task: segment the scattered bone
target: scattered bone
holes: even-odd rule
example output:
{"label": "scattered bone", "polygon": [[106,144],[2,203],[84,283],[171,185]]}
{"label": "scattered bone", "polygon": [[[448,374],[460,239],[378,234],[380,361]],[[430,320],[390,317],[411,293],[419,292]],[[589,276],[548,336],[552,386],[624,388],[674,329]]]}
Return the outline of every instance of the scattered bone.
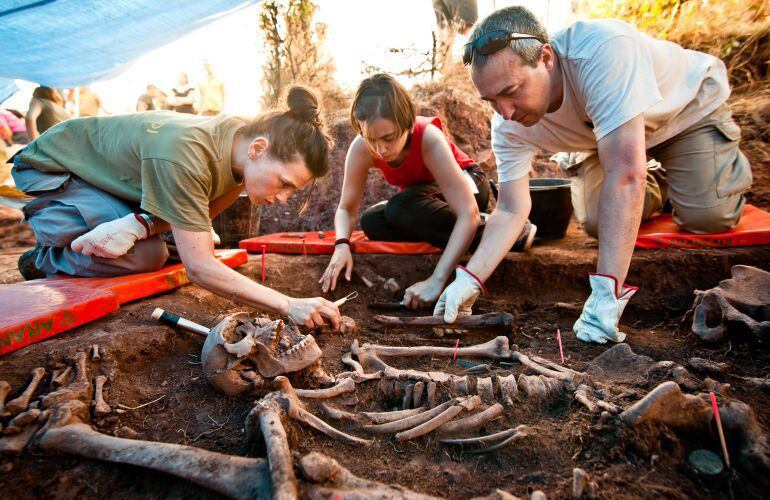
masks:
{"label": "scattered bone", "polygon": [[92,361],[99,361],[101,358],[99,351],[99,347],[98,344],[93,344],[92,347],[92,355],[91,357]]}
{"label": "scattered bone", "polygon": [[462,401],[458,404],[447,409],[435,417],[417,426],[399,433],[395,436],[397,441],[404,441],[413,439],[427,434],[440,427],[454,418],[464,410],[471,411],[477,407],[482,402],[478,396],[471,396]]}
{"label": "scattered bone", "polygon": [[105,401],[103,397],[103,386],[107,379],[107,377],[103,375],[99,375],[94,380],[95,387],[94,390],[94,399],[93,403],[94,407],[94,414],[97,416],[101,416],[109,414],[112,410],[108,404]]}
{"label": "scattered bone", "polygon": [[23,393],[18,397],[6,403],[3,412],[4,416],[14,416],[19,414],[27,409],[31,398],[45,374],[45,368],[39,367],[32,370],[32,379],[31,381]]}
{"label": "scattered bone", "polygon": [[617,415],[621,412],[621,408],[611,403],[607,402],[603,400],[598,400],[594,403],[600,408],[608,412],[613,415]]}
{"label": "scattered bone", "polygon": [[417,408],[421,406],[423,399],[423,395],[425,391],[425,382],[419,381],[414,384],[413,395],[412,407]]}
{"label": "scattered bone", "polygon": [[24,426],[19,433],[11,435],[7,435],[0,438],[0,456],[9,454],[18,454],[22,452],[40,427],[39,423],[36,422],[29,425]]}
{"label": "scattered bone", "polygon": [[659,385],[638,402],[620,414],[621,420],[628,425],[635,426],[646,421],[657,421],[675,427],[697,427],[711,412],[710,405],[699,397],[683,394],[676,382],[668,381]]}
{"label": "scattered bone", "polygon": [[482,401],[486,403],[491,403],[495,402],[494,391],[493,383],[491,378],[478,378],[476,382],[476,390]]}
{"label": "scattered bone", "polygon": [[693,357],[687,360],[687,365],[694,370],[701,372],[719,373],[723,374],[729,372],[729,365],[725,363],[716,362],[697,357]]}
{"label": "scattered bone", "polygon": [[501,398],[503,403],[506,407],[511,408],[518,394],[518,389],[516,379],[512,373],[504,377],[497,376],[498,387],[500,388]]}
{"label": "scattered bone", "polygon": [[437,432],[444,434],[449,434],[468,433],[476,431],[485,425],[490,421],[500,416],[503,412],[503,407],[500,403],[496,403],[485,410],[474,415],[461,419],[449,422],[438,428]]}
{"label": "scattered bone", "polygon": [[575,371],[567,368],[561,367],[557,370],[543,365],[524,354],[517,351],[512,351],[510,358],[519,362],[529,369],[539,374],[564,381],[573,386],[577,385],[585,378],[584,374]]}
{"label": "scattered bone", "polygon": [[[757,421],[752,408],[748,405],[739,401],[730,401],[719,407],[720,414],[725,433],[728,435],[728,442],[738,444],[739,453],[735,460],[750,473],[765,477],[770,473],[770,439],[767,433]],[[707,419],[703,423],[703,428],[711,432],[711,425],[712,419],[711,415],[707,415]]]}
{"label": "scattered bone", "polygon": [[413,392],[414,384],[408,384],[405,389],[404,394],[402,401],[402,409],[408,409],[412,408],[413,398]]}
{"label": "scattered bone", "polygon": [[731,385],[726,383],[721,383],[717,381],[707,377],[705,377],[703,386],[705,391],[715,392],[715,393],[723,395],[727,394],[730,389]]}
{"label": "scattered bone", "polygon": [[304,456],[299,463],[299,469],[301,476],[310,483],[304,488],[303,497],[312,500],[317,500],[333,498],[343,498],[347,500],[376,499],[431,500],[436,498],[417,493],[398,485],[389,485],[360,478],[354,475],[348,470],[341,466],[337,461],[318,452],[313,452]]}
{"label": "scattered bone", "polygon": [[685,320],[692,318],[692,331],[705,342],[718,342],[726,340],[730,331],[737,333],[750,333],[756,335],[767,335],[770,331],[770,273],[755,267],[740,265],[735,265],[731,271],[732,277],[719,283],[717,287],[704,291],[696,290],[692,309],[685,315]]}
{"label": "scattered bone", "polygon": [[432,381],[427,384],[427,406],[431,408],[435,407],[438,403],[437,396],[437,384]]}
{"label": "scattered bone", "polygon": [[588,387],[585,385],[581,385],[574,393],[575,400],[582,404],[587,408],[590,413],[597,413],[598,409],[597,405],[589,399],[588,394]]}
{"label": "scattered bone", "polygon": [[298,389],[294,389],[297,396],[308,399],[326,399],[336,397],[348,393],[355,392],[356,384],[352,378],[347,378],[333,386],[325,389],[312,390]]}
{"label": "scattered bone", "polygon": [[22,428],[36,421],[42,412],[38,409],[30,409],[17,415],[11,420],[3,431],[3,435],[13,435],[21,433]]}
{"label": "scattered bone", "polygon": [[573,474],[572,497],[577,499],[582,497],[583,493],[587,486],[589,481],[589,476],[583,469],[579,468],[573,468]]}
{"label": "scattered bone", "polygon": [[749,384],[753,386],[764,390],[770,392],[770,379],[763,378],[747,377],[743,377],[742,379]]}
{"label": "scattered bone", "polygon": [[382,324],[392,326],[437,327],[450,327],[461,330],[498,328],[507,333],[513,333],[515,326],[515,318],[509,313],[498,312],[479,315],[459,316],[453,324],[445,323],[442,316],[399,317],[380,315],[375,315],[374,320]]}
{"label": "scattered bone", "polygon": [[75,357],[75,378],[65,386],[58,389],[46,395],[41,399],[43,408],[52,408],[57,404],[71,400],[78,400],[86,404],[90,403],[92,385],[87,376],[86,365],[86,352],[78,351]]}
{"label": "scattered bone", "polygon": [[685,368],[681,366],[677,366],[672,370],[671,374],[674,380],[679,386],[691,391],[696,391],[701,389],[703,385],[701,381],[696,378]]}
{"label": "scattered bone", "polygon": [[355,320],[347,316],[342,316],[340,324],[340,333],[345,334],[354,334],[357,330],[357,326]]}
{"label": "scattered bone", "polygon": [[51,381],[51,387],[56,388],[61,387],[66,384],[72,372],[72,367],[68,366],[63,370],[61,370],[55,373]]}
{"label": "scattered bone", "polygon": [[396,281],[394,278],[388,278],[382,283],[382,288],[390,294],[394,296],[398,295],[401,289],[400,285]]}
{"label": "scattered bone", "polygon": [[624,343],[620,343],[615,345],[598,356],[591,361],[586,372],[597,379],[608,380],[624,383],[631,383],[637,375],[647,370],[654,364],[654,360],[648,356],[638,355],[633,352],[628,344]]}
{"label": "scattered bone", "polygon": [[99,433],[83,422],[88,413],[87,406],[81,401],[73,400],[58,405],[37,440],[37,446],[44,451],[53,451],[117,463],[134,465],[174,475],[192,482],[226,496],[239,499],[255,498],[269,495],[271,484],[267,461],[263,459],[232,456],[181,445],[119,438]]}
{"label": "scattered bone", "polygon": [[539,490],[534,490],[531,495],[530,500],[547,500],[547,497],[545,493]]}
{"label": "scattered bone", "polygon": [[365,373],[364,369],[361,364],[357,361],[353,359],[351,352],[347,352],[343,354],[341,359],[344,364],[350,367],[355,371],[361,374]]}
{"label": "scattered bone", "polygon": [[7,416],[5,409],[5,403],[7,396],[11,392],[11,387],[9,383],[5,381],[0,381],[0,416]]}

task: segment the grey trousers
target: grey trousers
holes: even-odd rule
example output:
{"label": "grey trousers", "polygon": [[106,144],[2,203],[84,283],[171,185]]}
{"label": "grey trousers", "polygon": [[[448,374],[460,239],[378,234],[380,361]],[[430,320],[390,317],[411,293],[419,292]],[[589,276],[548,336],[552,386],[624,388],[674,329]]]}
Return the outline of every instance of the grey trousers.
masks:
{"label": "grey trousers", "polygon": [[[734,121],[729,107],[725,104],[678,135],[661,144],[647,150],[648,162],[647,182],[642,221],[659,212],[667,200],[671,202],[673,219],[685,231],[700,234],[718,233],[733,228],[739,223],[746,200],[743,194],[751,186],[752,176],[749,162],[739,148],[740,129]],[[572,165],[562,165],[572,177],[571,191],[575,214],[589,235],[596,237],[598,233],[598,205],[604,177],[598,154],[580,157]]]}
{"label": "grey trousers", "polygon": [[163,266],[169,255],[166,244],[158,235],[137,242],[126,255],[113,259],[89,256],[74,251],[69,247],[72,241],[102,223],[114,220],[136,211],[138,207],[104,191],[71,174],[50,174],[39,171],[19,162],[16,157],[12,173],[17,188],[36,197],[23,208],[25,221],[29,223],[41,248],[35,263],[38,268],[50,276],[58,273],[86,277],[107,277],[154,271]]}

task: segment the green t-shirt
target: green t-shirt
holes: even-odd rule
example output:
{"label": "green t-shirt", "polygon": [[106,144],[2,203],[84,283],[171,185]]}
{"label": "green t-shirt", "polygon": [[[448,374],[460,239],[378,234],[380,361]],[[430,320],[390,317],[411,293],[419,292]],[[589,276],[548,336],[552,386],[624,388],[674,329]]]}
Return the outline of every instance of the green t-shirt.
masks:
{"label": "green t-shirt", "polygon": [[223,116],[198,116],[167,111],[153,111],[133,114],[72,119],[54,126],[27,147],[20,155],[20,160],[41,171],[53,173],[70,172],[99,188],[128,201],[139,203],[142,209],[181,229],[200,232],[210,230],[209,203],[243,181],[234,177],[231,166],[231,153],[234,134],[246,124],[242,118]]}

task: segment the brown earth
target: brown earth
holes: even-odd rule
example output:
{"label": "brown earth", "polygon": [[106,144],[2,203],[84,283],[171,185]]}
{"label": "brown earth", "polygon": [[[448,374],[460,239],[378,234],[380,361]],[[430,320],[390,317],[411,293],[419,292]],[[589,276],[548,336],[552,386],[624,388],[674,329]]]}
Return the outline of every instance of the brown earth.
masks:
{"label": "brown earth", "polygon": [[[458,499],[487,494],[498,487],[522,497],[539,488],[555,499],[569,497],[573,467],[582,467],[598,482],[601,498],[682,497],[717,498],[759,498],[769,485],[767,474],[753,474],[741,465],[712,479],[693,474],[686,455],[698,447],[720,453],[716,435],[684,435],[667,428],[651,426],[635,430],[604,423],[564,396],[537,407],[523,404],[489,426],[491,430],[525,424],[537,427],[538,434],[487,456],[462,455],[427,438],[405,443],[380,438],[369,448],[351,448],[296,424],[287,426],[295,460],[313,450],[328,454],[361,477],[400,484],[420,492]],[[200,338],[156,324],[149,317],[154,307],[161,307],[211,326],[221,314],[242,309],[191,284],[175,291],[122,306],[116,314],[0,358],[0,378],[13,386],[12,397],[24,387],[34,366],[50,369],[40,389],[48,391],[51,367],[97,342],[107,350],[106,360],[89,363],[90,375],[108,374],[107,402],[136,406],[163,397],[157,402],[126,413],[95,420],[92,425],[106,434],[124,434],[130,429],[141,439],[186,444],[235,455],[264,456],[262,451],[248,442],[242,425],[257,396],[230,400],[217,392],[200,376]],[[637,250],[627,280],[642,287],[623,316],[622,326],[635,353],[683,364],[693,355],[729,364],[729,373],[712,377],[733,387],[723,398],[734,398],[750,404],[764,429],[770,428],[770,395],[746,386],[741,377],[770,377],[770,353],[767,339],[735,339],[726,345],[706,346],[680,322],[693,298],[693,289],[708,289],[727,277],[733,264],[746,264],[770,269],[770,246],[716,250]],[[580,370],[608,347],[581,343],[570,330],[579,312],[555,306],[556,301],[580,305],[588,294],[587,273],[595,267],[596,242],[583,236],[574,223],[565,239],[536,245],[529,254],[510,254],[489,281],[490,293],[478,302],[478,312],[504,310],[517,315],[517,329],[510,339],[526,353],[557,361],[556,326],[561,327],[567,366]],[[216,495],[181,480],[141,469],[66,456],[49,456],[30,452],[0,460],[0,490],[2,498],[189,498],[212,498]],[[374,323],[366,303],[383,297],[364,286],[359,273],[394,277],[403,287],[428,275],[436,261],[436,256],[359,256],[353,280],[335,293],[336,298],[357,289],[362,295],[342,308],[360,324],[357,335],[317,334],[325,368],[332,373],[344,370],[339,356],[348,349],[353,338],[385,344],[425,344],[454,346],[454,338],[437,339],[421,331],[385,329]],[[262,232],[329,228],[339,194],[345,150],[352,138],[351,128],[342,120],[333,126],[338,143],[333,155],[331,174],[319,184],[308,218],[295,218],[296,200],[287,207],[271,207],[262,213]],[[770,99],[761,94],[733,97],[732,103],[744,134],[743,148],[752,163],[756,182],[747,197],[754,204],[770,209],[770,156],[768,130]],[[444,118],[455,140],[489,170],[495,168],[489,151],[487,113],[458,92],[448,91],[426,102],[423,108]],[[267,285],[293,296],[315,296],[327,257],[268,256]],[[21,213],[0,207],[0,284],[21,281],[15,266],[18,255],[35,243],[28,227],[17,224]],[[393,191],[373,173],[368,183],[364,206],[389,196]],[[371,390],[361,389],[359,410],[380,407]],[[460,370],[446,360],[413,360],[452,372]],[[486,332],[460,338],[463,346],[484,340],[496,333]],[[538,175],[551,176],[560,174],[543,158],[538,164]],[[254,257],[240,271],[255,279],[259,263]],[[652,379],[635,387],[639,397],[654,387]]]}

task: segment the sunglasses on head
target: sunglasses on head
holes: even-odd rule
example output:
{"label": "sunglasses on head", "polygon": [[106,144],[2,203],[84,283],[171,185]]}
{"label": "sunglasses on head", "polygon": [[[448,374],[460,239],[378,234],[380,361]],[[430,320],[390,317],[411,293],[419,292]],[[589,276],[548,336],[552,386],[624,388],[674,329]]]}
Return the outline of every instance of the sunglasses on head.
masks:
{"label": "sunglasses on head", "polygon": [[527,34],[515,33],[511,33],[501,30],[494,30],[479,37],[469,43],[465,44],[463,54],[463,64],[467,66],[472,62],[474,48],[480,55],[489,55],[499,51],[506,47],[511,41],[523,39],[534,39],[539,40],[536,36]]}

